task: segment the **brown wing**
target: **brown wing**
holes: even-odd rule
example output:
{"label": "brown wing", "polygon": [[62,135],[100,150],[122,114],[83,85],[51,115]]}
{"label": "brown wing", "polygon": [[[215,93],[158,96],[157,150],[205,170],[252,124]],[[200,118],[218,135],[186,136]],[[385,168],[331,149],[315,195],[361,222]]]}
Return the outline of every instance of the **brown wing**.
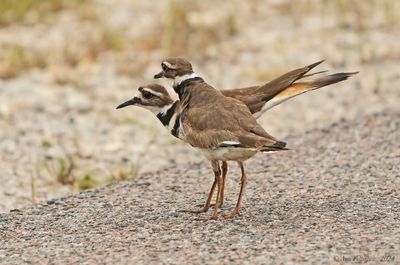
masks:
{"label": "brown wing", "polygon": [[254,86],[243,88],[237,89],[223,90],[221,91],[223,95],[237,99],[243,102],[250,109],[251,113],[255,113],[261,110],[264,104],[270,100],[290,86],[297,80],[301,79],[308,72],[315,67],[324,61],[320,61],[313,64],[300,68],[291,71],[261,86]]}
{"label": "brown wing", "polygon": [[[227,141],[237,142],[247,147],[257,147],[273,144],[277,141],[270,135],[258,124],[245,104],[236,99],[223,96],[220,92],[208,85],[204,83],[187,89],[188,93],[183,100],[186,111],[183,118],[183,123],[186,139],[192,146],[203,148],[216,146],[222,142]],[[185,99],[190,98],[190,100]]]}

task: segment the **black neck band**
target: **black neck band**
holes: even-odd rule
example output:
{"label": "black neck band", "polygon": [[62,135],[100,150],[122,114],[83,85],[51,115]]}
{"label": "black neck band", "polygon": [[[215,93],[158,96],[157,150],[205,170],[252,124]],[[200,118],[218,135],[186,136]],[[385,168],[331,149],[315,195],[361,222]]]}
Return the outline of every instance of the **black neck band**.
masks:
{"label": "black neck band", "polygon": [[178,94],[180,101],[182,98],[182,96],[184,92],[185,87],[189,85],[193,82],[199,81],[204,82],[204,80],[200,77],[192,77],[194,78],[190,78],[183,81],[178,85],[176,86],[174,86],[174,91]]}
{"label": "black neck band", "polygon": [[165,112],[167,113],[159,113],[158,112],[157,117],[161,122],[164,126],[167,126],[169,123],[171,119],[175,112],[175,110],[179,102],[177,101],[175,101],[173,105]]}

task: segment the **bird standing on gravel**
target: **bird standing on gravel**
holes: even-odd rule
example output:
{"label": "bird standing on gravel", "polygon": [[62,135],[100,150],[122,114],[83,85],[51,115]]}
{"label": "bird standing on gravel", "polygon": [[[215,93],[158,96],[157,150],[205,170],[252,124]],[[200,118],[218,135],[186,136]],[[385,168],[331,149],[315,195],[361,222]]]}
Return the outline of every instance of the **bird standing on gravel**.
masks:
{"label": "bird standing on gravel", "polygon": [[[313,80],[305,80],[303,79],[322,72],[307,74],[309,71],[322,62],[321,61],[305,67],[293,70],[261,86],[255,86],[238,89],[224,90],[221,91],[224,96],[232,97],[244,102],[252,113],[254,117],[258,118],[267,110],[293,97],[312,90],[325,86],[345,80],[354,73],[339,73],[323,76]],[[159,119],[162,123],[174,136],[182,139],[182,135],[177,132],[180,126],[178,117],[181,111],[180,102],[172,99],[165,88],[157,84],[150,84],[139,88],[139,93],[133,98],[116,107],[120,108],[132,105],[137,105],[152,111]],[[212,196],[214,192],[217,182],[215,180],[212,186],[203,209],[192,211],[190,212],[205,212],[209,209]],[[222,161],[222,188],[220,202],[221,207],[223,200],[225,178],[227,171],[227,165],[226,161]]]}
{"label": "bird standing on gravel", "polygon": [[233,217],[239,214],[241,201],[247,182],[247,177],[244,170],[243,162],[253,156],[258,152],[265,152],[287,150],[284,142],[278,141],[270,135],[258,124],[247,106],[242,102],[233,98],[225,97],[222,93],[206,83],[203,79],[193,72],[192,66],[187,60],[180,58],[171,58],[163,61],[162,66],[163,70],[154,78],[164,77],[174,81],[173,88],[178,95],[181,103],[181,111],[178,118],[180,126],[179,131],[183,139],[194,147],[201,151],[210,162],[212,167],[217,185],[217,195],[213,215],[201,219],[206,220],[217,218],[222,189],[222,181],[221,170],[218,161],[236,161],[241,169],[241,186],[235,209],[224,217]]}

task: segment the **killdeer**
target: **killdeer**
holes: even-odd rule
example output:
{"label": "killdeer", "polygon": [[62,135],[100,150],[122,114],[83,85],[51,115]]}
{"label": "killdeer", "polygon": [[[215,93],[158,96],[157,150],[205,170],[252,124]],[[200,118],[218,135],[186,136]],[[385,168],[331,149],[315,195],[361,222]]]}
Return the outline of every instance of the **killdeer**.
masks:
{"label": "killdeer", "polygon": [[[245,103],[252,113],[254,117],[259,117],[262,113],[294,96],[331,84],[345,80],[354,73],[338,73],[321,77],[313,80],[309,80],[300,82],[299,80],[316,74],[305,74],[323,61],[321,61],[311,65],[291,71],[281,76],[262,86],[256,86],[239,89],[225,90],[221,91],[224,95],[239,99]],[[131,105],[135,105],[143,107],[153,112],[163,124],[174,136],[182,139],[183,135],[179,133],[180,126],[178,116],[181,111],[180,102],[172,99],[165,88],[155,83],[139,88],[139,94],[132,99],[118,106],[120,108]],[[217,183],[215,180],[212,186],[206,203],[203,208],[194,212],[205,212],[209,209],[212,196]],[[225,179],[227,171],[227,165],[226,161],[222,161],[222,186],[220,204],[221,205],[223,201],[223,194]]]}
{"label": "killdeer", "polygon": [[241,186],[235,209],[224,217],[233,217],[239,214],[241,201],[247,182],[247,177],[244,170],[243,162],[252,157],[258,152],[266,152],[286,150],[286,143],[277,140],[266,132],[256,121],[249,109],[244,103],[236,99],[226,96],[208,84],[199,76],[193,72],[192,66],[187,60],[180,58],[173,58],[162,61],[162,71],[153,77],[158,78],[164,77],[173,80],[173,87],[181,102],[181,111],[178,118],[181,125],[182,138],[191,145],[201,151],[211,164],[217,185],[217,196],[213,214],[202,220],[217,219],[218,211],[222,193],[222,176],[219,161],[236,161],[240,166],[242,175],[241,180]]}

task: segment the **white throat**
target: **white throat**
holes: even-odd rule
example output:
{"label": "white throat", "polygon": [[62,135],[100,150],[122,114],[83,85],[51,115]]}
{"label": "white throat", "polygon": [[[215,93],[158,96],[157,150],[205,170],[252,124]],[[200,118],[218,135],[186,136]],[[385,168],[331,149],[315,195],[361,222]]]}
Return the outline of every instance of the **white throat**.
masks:
{"label": "white throat", "polygon": [[175,77],[173,85],[173,87],[179,86],[182,82],[186,81],[186,80],[198,77],[200,76],[195,73],[190,73],[192,74],[188,74],[181,76],[179,76]]}
{"label": "white throat", "polygon": [[164,110],[159,107],[144,105],[142,105],[142,107],[150,111],[154,114],[156,115],[162,112],[164,112],[162,111]]}
{"label": "white throat", "polygon": [[175,101],[170,104],[163,106],[165,107],[150,106],[146,105],[142,105],[142,107],[150,111],[157,116],[157,115],[161,115],[162,116],[166,115],[169,109],[174,106]]}

